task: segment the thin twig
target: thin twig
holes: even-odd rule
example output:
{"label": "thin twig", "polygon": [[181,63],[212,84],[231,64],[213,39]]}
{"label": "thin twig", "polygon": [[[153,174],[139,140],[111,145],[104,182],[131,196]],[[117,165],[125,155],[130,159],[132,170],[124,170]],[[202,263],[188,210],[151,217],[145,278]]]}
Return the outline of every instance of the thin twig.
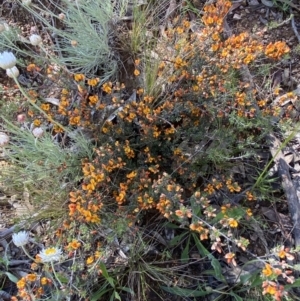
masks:
{"label": "thin twig", "polygon": [[[291,13],[292,18],[291,16],[291,22],[292,28],[300,44],[300,36],[297,30],[295,23],[294,15],[292,14]],[[291,12],[291,9],[290,10]]]}

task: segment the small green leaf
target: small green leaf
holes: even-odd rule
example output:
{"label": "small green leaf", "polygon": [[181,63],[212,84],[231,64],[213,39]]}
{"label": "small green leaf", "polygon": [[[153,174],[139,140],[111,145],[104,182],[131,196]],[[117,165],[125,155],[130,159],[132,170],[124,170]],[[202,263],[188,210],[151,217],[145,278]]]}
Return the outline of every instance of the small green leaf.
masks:
{"label": "small green leaf", "polygon": [[210,292],[212,291],[208,291],[185,289],[177,287],[169,287],[161,286],[162,289],[167,292],[176,295],[186,297],[197,297],[204,296],[212,293]]}
{"label": "small green leaf", "polygon": [[222,273],[222,269],[220,264],[218,260],[212,255],[211,254],[208,256],[211,260],[211,265],[213,266],[215,273],[214,275],[217,280],[224,282],[226,282],[226,280]]}
{"label": "small green leaf", "polygon": [[96,301],[100,300],[101,297],[108,292],[111,291],[111,288],[107,289],[101,289],[103,288],[99,289],[96,293],[92,295],[91,300],[92,301]]}
{"label": "small green leaf", "polygon": [[113,293],[110,297],[110,301],[114,301],[114,295]]}
{"label": "small green leaf", "polygon": [[101,262],[99,265],[102,272],[103,277],[107,280],[112,287],[115,288],[114,279],[111,277],[110,277],[104,264]]}
{"label": "small green leaf", "polygon": [[9,272],[5,272],[4,274],[9,278],[9,280],[13,282],[13,283],[17,283],[18,282],[18,278]]}
{"label": "small green leaf", "polygon": [[294,266],[293,264],[293,269],[299,271],[300,271],[300,264],[295,264]]}
{"label": "small green leaf", "polygon": [[[252,287],[253,285],[254,287],[254,283],[258,283],[259,285],[263,282],[262,281],[259,274],[260,274],[260,270],[258,270],[256,271],[251,273],[247,273],[243,275],[240,276],[241,283],[245,285],[250,283]],[[258,282],[259,280],[259,284]]]}
{"label": "small green leaf", "polygon": [[121,290],[122,290],[129,293],[133,296],[134,296],[134,291],[130,288],[126,287],[122,287]]}
{"label": "small green leaf", "polygon": [[175,246],[184,239],[184,237],[188,235],[189,233],[190,232],[185,232],[181,234],[177,236],[176,236],[171,240],[169,241],[169,245],[171,246]]}
{"label": "small green leaf", "polygon": [[189,259],[189,251],[190,239],[190,235],[187,241],[186,245],[181,255],[181,260],[183,263],[187,263]]}
{"label": "small green leaf", "polygon": [[245,299],[243,299],[239,296],[233,292],[231,290],[229,294],[234,297],[236,301],[242,301]]}
{"label": "small green leaf", "polygon": [[115,290],[114,295],[116,299],[121,301],[121,298],[117,291],[116,292]]}
{"label": "small green leaf", "polygon": [[192,233],[196,246],[199,252],[202,256],[208,256],[210,253],[202,244],[200,241],[198,236],[194,233]]}
{"label": "small green leaf", "polygon": [[106,278],[106,279],[113,288],[115,288],[114,279],[111,277],[110,277]]}
{"label": "small green leaf", "polygon": [[104,262],[100,262],[100,264],[99,264],[102,274],[105,278],[108,278],[109,277],[106,267],[103,263]]}
{"label": "small green leaf", "polygon": [[9,262],[7,258],[6,257],[5,255],[3,258],[0,258],[0,263],[6,266],[7,267]]}
{"label": "small green leaf", "polygon": [[65,284],[69,282],[69,279],[66,277],[62,275],[58,274],[57,273],[57,277],[60,282]]}
{"label": "small green leaf", "polygon": [[201,242],[198,237],[194,232],[193,234],[194,240],[198,249],[200,254],[203,256],[207,256],[211,261],[211,266],[212,264],[215,273],[214,274],[214,275],[219,281],[226,282],[226,280],[222,273],[222,269],[220,264],[218,260],[205,248]]}

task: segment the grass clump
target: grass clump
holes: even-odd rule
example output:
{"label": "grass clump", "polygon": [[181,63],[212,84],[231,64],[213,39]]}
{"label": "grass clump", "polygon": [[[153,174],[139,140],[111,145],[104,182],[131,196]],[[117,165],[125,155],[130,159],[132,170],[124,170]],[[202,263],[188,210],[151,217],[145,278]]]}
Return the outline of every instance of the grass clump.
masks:
{"label": "grass clump", "polygon": [[[268,254],[258,255],[250,237],[255,231],[246,224],[256,224],[255,205],[263,197],[255,181],[264,167],[260,158],[261,145],[266,142],[267,129],[273,129],[273,117],[279,115],[279,109],[268,104],[278,95],[266,95],[256,90],[242,75],[245,66],[255,65],[257,59],[265,60],[269,63],[288,53],[289,49],[282,41],[264,45],[247,32],[227,37],[223,30],[223,21],[231,6],[230,1],[220,0],[204,7],[204,13],[196,31],[185,15],[170,18],[168,25],[152,44],[146,43],[144,23],[147,19],[148,7],[143,11],[140,17],[133,17],[132,34],[136,33],[126,46],[134,68],[131,75],[135,80],[130,88],[123,83],[108,79],[115,71],[103,64],[103,74],[97,74],[99,63],[112,62],[109,51],[109,30],[112,16],[125,14],[127,2],[116,7],[110,4],[97,16],[95,12],[104,4],[96,2],[61,3],[58,11],[64,13],[65,28],[56,32],[60,40],[54,53],[48,52],[64,66],[79,72],[71,76],[66,68],[60,72],[41,71],[54,79],[64,74],[69,80],[69,86],[60,89],[57,98],[48,101],[37,91],[26,90],[33,107],[24,104],[28,124],[23,122],[22,128],[6,121],[7,131],[11,133],[11,143],[5,148],[12,164],[11,172],[15,179],[11,185],[20,190],[24,184],[31,193],[34,206],[42,211],[46,198],[52,211],[60,210],[59,218],[54,216],[53,236],[47,241],[42,255],[58,255],[51,262],[33,252],[32,273],[19,279],[17,298],[62,299],[69,296],[77,300],[88,297],[92,300],[135,298],[139,300],[149,300],[152,295],[163,300],[168,294],[192,298],[205,297],[217,300],[248,298],[243,286],[252,291],[260,290],[260,296],[283,299],[296,283],[292,265],[286,263],[294,251],[282,245],[274,245]],[[96,50],[87,39],[95,35],[103,39]],[[239,269],[239,275],[229,277],[224,271]],[[187,266],[201,272],[189,275],[184,272]],[[255,274],[244,267],[256,261]],[[34,5],[30,10],[37,17],[38,9],[47,10]],[[35,128],[43,129],[41,135],[34,135]],[[66,46],[74,38],[78,45]],[[47,19],[43,18],[42,22],[52,28]],[[41,70],[42,66],[30,65]],[[97,57],[90,62],[89,56]]]}
{"label": "grass clump", "polygon": [[[43,137],[38,139],[34,135],[34,130],[40,128],[30,129],[28,124],[24,124],[22,129],[10,123],[6,120],[6,130],[10,133],[11,137],[9,151],[5,153],[5,158],[11,163],[2,172],[5,179],[2,185],[9,188],[12,192],[22,195],[25,189],[30,192],[30,202],[41,215],[49,214],[50,217],[52,213],[56,216],[64,215],[64,202],[61,201],[67,197],[67,187],[73,187],[80,178],[80,170],[81,158],[86,156],[91,158],[93,150],[88,147],[88,142],[79,137],[75,137],[74,143],[81,144],[83,147],[77,147],[75,151],[61,149],[57,142],[50,133],[43,133]],[[45,199],[51,200],[49,205],[45,204]]]}
{"label": "grass clump", "polygon": [[[53,59],[55,63],[75,73],[82,72],[87,76],[96,75],[101,75],[102,80],[105,81],[116,76],[119,61],[118,54],[114,49],[115,34],[118,23],[126,13],[128,4],[126,0],[122,0],[116,5],[110,1],[91,1],[87,3],[78,1],[70,2],[72,1],[49,1],[46,5],[40,2],[36,5],[25,5],[24,8],[30,12],[34,18],[43,24],[47,33],[44,40],[53,45],[51,48],[47,47],[46,55],[49,59]],[[39,55],[42,58],[45,54],[45,49],[40,44]],[[51,56],[54,52],[57,56]]]}

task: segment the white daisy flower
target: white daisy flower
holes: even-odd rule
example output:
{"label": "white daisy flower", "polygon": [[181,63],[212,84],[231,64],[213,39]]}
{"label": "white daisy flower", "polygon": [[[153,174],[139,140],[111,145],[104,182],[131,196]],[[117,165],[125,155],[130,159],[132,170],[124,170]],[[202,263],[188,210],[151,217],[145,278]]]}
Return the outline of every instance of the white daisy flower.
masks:
{"label": "white daisy flower", "polygon": [[61,249],[54,247],[49,247],[51,248],[44,249],[41,251],[40,252],[38,255],[41,259],[42,262],[45,263],[57,261],[59,261],[62,255],[62,253]]}
{"label": "white daisy flower", "polygon": [[7,69],[13,68],[16,64],[16,58],[12,52],[3,51],[5,52],[1,53],[0,54],[0,67],[6,70]]}
{"label": "white daisy flower", "polygon": [[14,233],[12,236],[13,243],[18,247],[21,247],[26,245],[29,241],[29,233],[26,231],[21,231],[17,233]]}
{"label": "white daisy flower", "polygon": [[17,77],[16,78],[20,75],[18,74],[20,74],[18,69],[15,65],[14,67],[7,69],[6,70],[7,76],[11,78]]}
{"label": "white daisy flower", "polygon": [[39,45],[42,41],[42,39],[40,35],[32,34],[29,38],[31,44],[35,46]]}

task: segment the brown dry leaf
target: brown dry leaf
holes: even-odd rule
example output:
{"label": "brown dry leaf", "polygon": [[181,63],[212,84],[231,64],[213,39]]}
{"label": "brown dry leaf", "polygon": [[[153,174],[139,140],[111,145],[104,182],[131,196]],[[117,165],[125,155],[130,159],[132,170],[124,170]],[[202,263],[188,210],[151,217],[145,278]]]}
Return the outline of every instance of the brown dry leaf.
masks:
{"label": "brown dry leaf", "polygon": [[30,203],[30,195],[27,188],[24,188],[23,196],[22,200],[16,200],[16,196],[12,196],[10,202],[13,207],[14,207],[16,216],[22,218],[20,217],[32,216],[34,213],[34,208]]}
{"label": "brown dry leaf", "polygon": [[269,0],[261,0],[262,4],[263,4],[268,7],[273,7],[274,6],[274,2]]}
{"label": "brown dry leaf", "polygon": [[271,222],[277,223],[279,224],[281,229],[285,231],[290,232],[293,227],[290,217],[287,215],[277,212],[275,209],[266,207],[261,207],[261,211],[264,216],[268,218]]}
{"label": "brown dry leaf", "polygon": [[261,207],[261,211],[264,216],[268,218],[268,220],[272,221],[273,222],[278,222],[277,214],[276,213],[274,209],[272,208],[265,207]]}
{"label": "brown dry leaf", "polygon": [[269,134],[270,141],[272,142],[272,146],[270,147],[270,151],[274,159],[274,162],[278,163],[279,159],[281,159],[285,160],[284,154],[282,153],[281,148],[280,150],[282,144],[280,140],[275,137],[275,135],[271,134]]}
{"label": "brown dry leaf", "polygon": [[249,224],[255,232],[259,238],[262,243],[263,246],[265,250],[266,254],[269,254],[269,249],[268,244],[264,235],[264,232],[257,221],[253,219],[252,219]]}

